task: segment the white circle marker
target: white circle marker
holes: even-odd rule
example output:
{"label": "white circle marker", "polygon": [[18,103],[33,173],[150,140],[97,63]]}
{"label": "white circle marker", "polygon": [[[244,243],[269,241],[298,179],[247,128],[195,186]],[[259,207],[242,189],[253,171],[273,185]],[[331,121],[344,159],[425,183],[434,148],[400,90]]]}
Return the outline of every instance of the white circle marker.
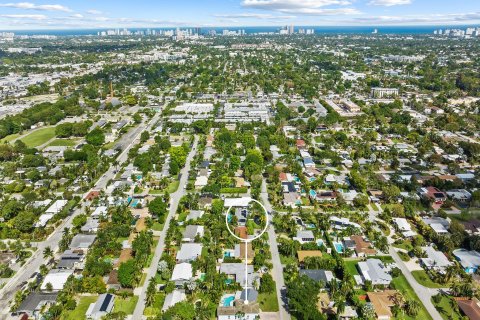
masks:
{"label": "white circle marker", "polygon": [[[228,218],[231,210],[233,206],[230,206],[227,211],[225,217],[225,221],[227,229],[232,236],[237,239],[244,243],[245,243],[245,284],[244,288],[245,292],[245,299],[244,303],[248,305],[248,258],[247,256],[248,252],[247,248],[249,243],[255,240],[260,238],[266,231],[268,227],[269,221],[269,216],[267,210],[262,203],[257,200],[251,198],[249,202],[253,201],[259,204],[263,208],[266,217],[265,226],[261,232],[256,236],[252,238],[243,239],[239,237],[230,229],[229,224]],[[240,254],[241,252],[241,246],[240,248]]]}

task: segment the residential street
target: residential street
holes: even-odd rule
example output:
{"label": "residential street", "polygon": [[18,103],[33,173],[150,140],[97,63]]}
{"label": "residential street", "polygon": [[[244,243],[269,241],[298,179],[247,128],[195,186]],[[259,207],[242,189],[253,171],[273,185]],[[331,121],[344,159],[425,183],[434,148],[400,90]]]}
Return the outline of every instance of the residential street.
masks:
{"label": "residential street", "polygon": [[[85,212],[85,208],[89,206],[89,202],[82,202],[80,207],[75,209],[72,214],[65,219],[53,232],[46,240],[36,244],[37,251],[33,254],[10,280],[0,291],[0,319],[8,319],[9,315],[9,305],[15,294],[19,289],[22,283],[28,281],[33,274],[38,271],[40,265],[44,264],[45,260],[42,253],[47,246],[56,251],[58,250],[58,245],[61,239],[64,228],[71,228],[73,219],[77,216]],[[149,121],[141,124],[125,135],[121,139],[122,143],[127,146],[117,159],[120,165],[128,159],[128,152],[139,138],[141,133],[149,126],[153,125],[158,119],[158,113]],[[115,175],[113,166],[111,166],[104,175],[101,176],[92,189],[104,189],[108,183]],[[82,198],[84,198],[90,192],[86,192]]]}
{"label": "residential street", "polygon": [[[273,263],[272,274],[273,278],[276,283],[277,297],[280,310],[279,311],[279,320],[286,320],[291,318],[286,308],[286,295],[285,284],[283,274],[283,267],[280,260],[280,256],[278,251],[277,236],[274,229],[271,219],[273,218],[271,214],[269,214],[270,225],[267,231],[268,235],[270,250],[272,257],[272,265]],[[268,198],[267,185],[265,179],[263,179],[260,196],[262,202],[269,213],[272,212],[272,208]]]}
{"label": "residential street", "polygon": [[389,247],[389,253],[392,257],[397,265],[400,269],[415,292],[427,310],[434,320],[442,319],[441,315],[434,306],[431,300],[432,296],[437,294],[440,290],[436,289],[427,288],[419,284],[415,279],[404,263],[401,259],[398,254],[392,246]]}
{"label": "residential street", "polygon": [[171,204],[168,215],[165,222],[164,227],[160,234],[160,238],[157,246],[155,250],[155,253],[150,266],[146,270],[147,275],[145,283],[140,289],[141,290],[138,301],[133,314],[132,319],[142,319],[145,307],[146,292],[149,280],[156,275],[158,263],[164,250],[166,234],[172,218],[175,214],[177,210],[180,199],[185,193],[185,187],[188,181],[188,176],[190,169],[190,165],[192,160],[195,155],[198,142],[198,136],[195,136],[195,138],[192,149],[188,155],[185,166],[181,171],[181,176],[179,186],[176,192],[171,194]]}

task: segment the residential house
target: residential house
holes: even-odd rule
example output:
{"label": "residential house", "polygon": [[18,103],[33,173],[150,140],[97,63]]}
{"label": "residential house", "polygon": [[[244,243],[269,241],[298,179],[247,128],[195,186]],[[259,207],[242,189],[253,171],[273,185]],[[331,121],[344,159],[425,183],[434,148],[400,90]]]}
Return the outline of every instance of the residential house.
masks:
{"label": "residential house", "polygon": [[202,252],[203,245],[200,243],[183,243],[180,249],[177,253],[176,258],[177,263],[186,262],[190,262],[197,259],[200,256]]}
{"label": "residential house", "polygon": [[184,284],[185,283],[191,279],[192,279],[193,275],[192,266],[190,263],[178,263],[180,264],[176,264],[173,270],[172,275],[170,280],[173,281],[178,288],[182,288]]}
{"label": "residential house", "polygon": [[452,252],[455,257],[459,262],[464,269],[465,272],[470,274],[475,273],[478,269],[480,265],[480,253],[474,250],[470,251],[463,249],[457,249]]}
{"label": "residential house", "polygon": [[113,310],[115,297],[113,294],[108,293],[104,294],[101,294],[98,298],[96,302],[91,304],[87,310],[85,315],[87,319],[99,320],[103,317],[108,314]]}
{"label": "residential house", "polygon": [[174,306],[177,303],[185,301],[187,298],[185,293],[184,290],[180,290],[176,289],[174,291],[168,294],[165,298],[164,303],[162,309],[163,312]]}
{"label": "residential house", "polygon": [[423,250],[427,256],[426,258],[420,258],[421,264],[427,269],[431,269],[441,273],[445,273],[445,269],[452,264],[448,259],[443,252],[436,250],[431,246],[425,246],[427,247],[422,247],[422,251]]}
{"label": "residential house", "polygon": [[335,278],[332,271],[317,269],[302,269],[298,271],[300,276],[304,275],[317,282],[318,282],[322,281],[324,285],[328,284],[331,280],[335,279]]}
{"label": "residential house", "polygon": [[462,314],[466,316],[469,320],[476,320],[480,319],[480,302],[475,296],[473,299],[461,298],[455,298],[455,299]]}
{"label": "residential house", "polygon": [[184,231],[182,237],[182,241],[185,242],[194,242],[197,236],[202,237],[203,237],[204,233],[204,226],[198,225],[188,225]]}
{"label": "residential house", "polygon": [[367,292],[368,299],[372,305],[375,311],[378,320],[388,320],[393,318],[393,314],[391,309],[395,304],[395,300],[394,298],[397,293],[397,290],[387,290],[380,292]]}
{"label": "residential house", "polygon": [[26,314],[30,318],[38,318],[41,311],[47,309],[49,305],[52,305],[56,303],[57,295],[58,297],[58,292],[31,292],[22,302],[19,306],[14,313],[17,315]]}
{"label": "residential house", "polygon": [[365,261],[358,262],[358,268],[362,276],[364,281],[368,280],[371,281],[372,285],[389,285],[392,280],[392,276],[388,273],[390,270],[381,260],[377,259],[368,259]]}
{"label": "residential house", "polygon": [[254,272],[253,265],[247,265],[247,270],[245,270],[245,263],[222,263],[219,268],[219,272],[226,274],[231,281],[234,281],[243,286],[245,286],[246,277],[247,275],[248,286],[251,286],[258,280],[259,276]]}
{"label": "residential house", "polygon": [[315,237],[312,231],[308,230],[304,230],[306,231],[297,231],[297,235],[292,239],[301,243],[302,244],[315,241]]}
{"label": "residential house", "polygon": [[51,284],[51,291],[58,291],[62,290],[67,280],[74,272],[74,270],[68,269],[53,269],[49,271],[49,272],[45,277],[43,282],[40,288],[42,291],[46,291],[49,287]]}

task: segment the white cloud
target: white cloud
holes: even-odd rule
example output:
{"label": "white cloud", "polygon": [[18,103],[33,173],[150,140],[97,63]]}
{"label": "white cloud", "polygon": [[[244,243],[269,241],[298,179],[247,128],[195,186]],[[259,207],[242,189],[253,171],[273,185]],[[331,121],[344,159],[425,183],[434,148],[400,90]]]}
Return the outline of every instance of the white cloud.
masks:
{"label": "white cloud", "polygon": [[1,15],[0,16],[1,18],[16,19],[36,20],[46,20],[47,18],[47,16],[43,15],[37,15],[19,14],[3,14]]}
{"label": "white cloud", "polygon": [[[242,5],[243,7],[267,10],[275,11],[283,13],[313,15],[343,15],[356,14],[361,13],[356,9],[343,6],[351,5],[351,1],[345,0],[267,0],[243,0]],[[330,8],[324,8],[330,6],[341,6],[343,7]]]}
{"label": "white cloud", "polygon": [[73,18],[77,18],[80,19],[84,17],[82,14],[76,13],[78,14],[74,14],[70,16]]}
{"label": "white cloud", "polygon": [[373,0],[369,2],[369,5],[384,6],[390,7],[388,6],[404,5],[411,4],[412,2],[412,0]]}
{"label": "white cloud", "polygon": [[296,18],[296,16],[290,15],[274,15],[270,14],[254,13],[239,13],[237,14],[215,14],[214,16],[218,18],[237,19],[269,19],[267,20],[274,19],[292,19]]}
{"label": "white cloud", "polygon": [[471,13],[445,14],[410,15],[402,16],[369,16],[354,18],[346,23],[363,24],[368,23],[382,25],[404,25],[408,24],[423,25],[459,24],[465,22],[469,22],[476,23],[480,22],[480,12],[475,12]]}
{"label": "white cloud", "polygon": [[28,10],[49,11],[54,11],[71,12],[72,10],[62,5],[57,4],[53,4],[37,5],[33,3],[27,2],[20,2],[18,3],[8,3],[0,4],[0,7],[4,7],[20,9]]}
{"label": "white cloud", "polygon": [[86,12],[93,15],[101,15],[102,13],[101,11],[93,9],[89,10]]}

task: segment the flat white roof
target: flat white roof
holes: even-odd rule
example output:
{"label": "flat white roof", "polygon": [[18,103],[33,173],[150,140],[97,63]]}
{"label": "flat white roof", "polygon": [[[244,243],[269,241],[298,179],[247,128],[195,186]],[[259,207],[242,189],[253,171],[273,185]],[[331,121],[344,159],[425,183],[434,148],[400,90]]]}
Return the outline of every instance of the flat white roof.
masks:
{"label": "flat white roof", "polygon": [[233,207],[248,207],[249,204],[252,198],[250,197],[243,197],[239,198],[226,198],[224,201],[224,205],[226,208]]}
{"label": "flat white roof", "polygon": [[60,212],[65,206],[68,202],[68,200],[57,200],[44,212],[47,213],[51,213],[56,214]]}
{"label": "flat white roof", "polygon": [[62,290],[66,282],[70,275],[74,274],[74,270],[68,270],[52,269],[45,277],[41,287],[41,290],[46,290],[48,282],[52,285],[52,290],[57,291]]}

